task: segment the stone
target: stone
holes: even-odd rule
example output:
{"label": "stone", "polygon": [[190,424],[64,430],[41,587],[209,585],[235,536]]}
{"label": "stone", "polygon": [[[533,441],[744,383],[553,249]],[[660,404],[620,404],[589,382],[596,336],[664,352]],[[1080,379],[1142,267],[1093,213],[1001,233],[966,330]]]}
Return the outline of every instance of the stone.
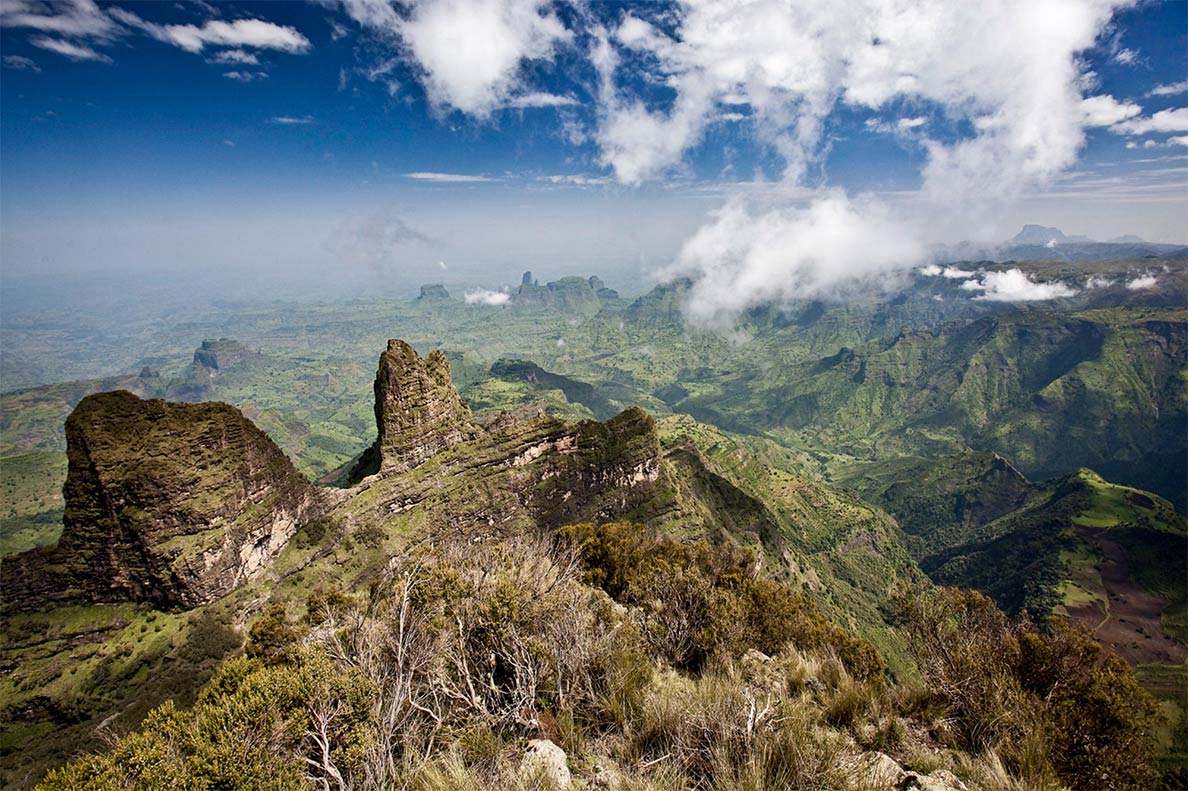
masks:
{"label": "stone", "polygon": [[901,791],[968,791],[967,786],[949,770],[940,769],[928,774],[922,774],[907,772],[897,787]]}
{"label": "stone", "polygon": [[853,768],[853,777],[868,784],[872,788],[887,789],[887,791],[900,788],[908,774],[896,761],[885,753],[876,751],[862,754],[854,763]]}
{"label": "stone", "polygon": [[557,789],[565,789],[570,787],[572,780],[565,751],[551,741],[540,739],[533,739],[528,742],[521,765],[521,773],[527,780],[539,778],[546,779]]}

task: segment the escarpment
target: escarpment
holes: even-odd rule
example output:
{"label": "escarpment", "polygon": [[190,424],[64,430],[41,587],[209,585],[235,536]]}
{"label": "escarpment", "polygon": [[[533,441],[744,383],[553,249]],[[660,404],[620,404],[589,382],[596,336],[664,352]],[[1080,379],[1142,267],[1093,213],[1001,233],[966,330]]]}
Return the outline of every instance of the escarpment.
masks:
{"label": "escarpment", "polygon": [[424,513],[432,523],[462,527],[472,524],[551,527],[573,521],[624,516],[643,506],[655,494],[653,486],[661,475],[659,442],[654,421],[645,411],[631,408],[603,423],[592,421],[569,424],[538,411],[517,414],[503,413],[483,423],[474,418],[450,382],[448,360],[437,350],[422,358],[405,342],[391,339],[380,360],[375,383],[377,438],[350,475],[354,482],[364,482],[370,494],[362,500],[368,505],[346,503],[342,508],[370,523],[415,510]]}
{"label": "escarpment", "polygon": [[518,415],[503,413],[484,422],[476,420],[451,383],[448,359],[438,350],[422,358],[406,342],[392,339],[380,358],[374,387],[377,438],[351,473],[359,485],[348,494],[320,496],[277,446],[235,407],[213,402],[194,404],[141,399],[126,391],[96,394],[82,400],[67,420],[68,463],[63,534],[57,546],[6,558],[0,570],[4,580],[0,609],[17,612],[62,604],[137,601],[172,608],[191,608],[219,599],[264,572],[299,529],[325,510],[318,504],[338,501],[334,511],[353,523],[388,529],[408,511],[433,527],[501,526],[517,530],[629,516],[645,519],[664,507],[658,484],[663,473],[655,420],[640,409],[630,409],[605,422],[565,423],[538,410]]}
{"label": "escarpment", "polygon": [[315,490],[269,438],[235,408],[223,403],[190,404],[141,399],[125,390],[89,396],[80,402],[66,422],[69,470],[64,490],[64,528],[58,546],[5,559],[3,603],[6,610],[32,609],[47,603],[142,601],[168,607],[191,607],[217,599],[263,571],[315,508]]}

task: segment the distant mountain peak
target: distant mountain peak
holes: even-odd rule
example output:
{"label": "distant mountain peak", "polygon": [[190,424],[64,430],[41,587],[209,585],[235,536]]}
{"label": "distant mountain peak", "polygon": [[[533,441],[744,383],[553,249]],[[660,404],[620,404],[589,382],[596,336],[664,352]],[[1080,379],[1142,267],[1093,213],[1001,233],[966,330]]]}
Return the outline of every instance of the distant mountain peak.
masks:
{"label": "distant mountain peak", "polygon": [[1060,244],[1087,243],[1093,242],[1092,238],[1082,235],[1067,235],[1058,228],[1031,224],[1027,224],[1013,237],[1007,241],[1007,245],[1039,245],[1047,247],[1054,247]]}

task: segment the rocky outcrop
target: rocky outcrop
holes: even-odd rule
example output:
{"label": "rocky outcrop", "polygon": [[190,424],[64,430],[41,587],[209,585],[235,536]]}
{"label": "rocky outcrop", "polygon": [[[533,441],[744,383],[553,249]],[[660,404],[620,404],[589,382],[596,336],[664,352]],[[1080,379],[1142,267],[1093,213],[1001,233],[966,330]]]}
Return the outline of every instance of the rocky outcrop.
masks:
{"label": "rocky outcrop", "polygon": [[444,449],[473,438],[479,431],[468,408],[459,397],[451,381],[449,360],[441,350],[435,350],[422,359],[412,347],[402,340],[391,339],[381,355],[374,385],[377,438],[351,473],[350,477],[354,482],[376,472],[397,473],[415,468]]}
{"label": "rocky outcrop", "polygon": [[405,342],[392,339],[381,357],[375,385],[378,438],[350,475],[355,484],[378,472],[379,477],[367,484],[375,490],[366,500],[377,505],[376,519],[414,510],[426,511],[430,521],[462,528],[471,525],[507,525],[553,527],[577,521],[599,521],[641,512],[656,497],[661,468],[659,440],[654,419],[640,408],[628,409],[604,422],[565,423],[538,410],[519,414],[503,413],[480,426],[450,384],[448,360],[437,350],[423,359]]}
{"label": "rocky outcrop", "polygon": [[418,300],[423,302],[442,301],[447,301],[451,298],[448,290],[441,284],[427,284],[421,286]]}
{"label": "rocky outcrop", "polygon": [[194,353],[193,364],[212,371],[226,370],[257,354],[235,339],[222,338],[215,340],[203,340],[200,346]]}
{"label": "rocky outcrop", "polygon": [[519,305],[556,307],[565,310],[597,310],[603,302],[618,300],[619,296],[617,292],[606,287],[601,279],[596,276],[585,279],[574,276],[565,277],[542,286],[532,278],[532,272],[525,272],[522,278],[521,284],[513,296],[513,303]]}
{"label": "rocky outcrop", "polygon": [[167,607],[192,607],[215,600],[262,572],[312,512],[316,501],[313,488],[272,441],[234,407],[220,403],[187,404],[141,399],[125,390],[88,396],[79,403],[66,422],[68,462],[63,533],[56,548],[26,553],[4,561],[4,609],[31,609],[46,603],[144,601]]}

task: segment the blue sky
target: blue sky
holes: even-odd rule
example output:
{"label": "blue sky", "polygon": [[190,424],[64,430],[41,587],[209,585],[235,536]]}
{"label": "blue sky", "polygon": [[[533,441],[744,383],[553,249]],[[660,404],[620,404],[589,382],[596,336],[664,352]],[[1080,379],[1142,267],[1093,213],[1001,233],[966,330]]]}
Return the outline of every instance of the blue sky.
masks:
{"label": "blue sky", "polygon": [[[877,0],[859,0],[838,15],[819,1],[685,4],[459,0],[227,3],[62,3],[3,0],[0,4],[0,254],[5,275],[205,271],[279,274],[311,282],[445,279],[493,285],[530,266],[548,276],[589,271],[639,273],[705,257],[689,244],[721,224],[723,208],[742,204],[744,221],[730,225],[746,249],[762,222],[804,223],[808,206],[835,205],[856,234],[885,209],[919,243],[974,237],[1004,238],[1028,221],[1104,238],[1133,232],[1156,241],[1188,242],[1187,4],[1072,0],[1041,16],[1016,0],[1001,0],[968,15],[922,0],[895,17]],[[764,266],[802,267],[796,256]],[[960,206],[960,222],[943,216]]]}

